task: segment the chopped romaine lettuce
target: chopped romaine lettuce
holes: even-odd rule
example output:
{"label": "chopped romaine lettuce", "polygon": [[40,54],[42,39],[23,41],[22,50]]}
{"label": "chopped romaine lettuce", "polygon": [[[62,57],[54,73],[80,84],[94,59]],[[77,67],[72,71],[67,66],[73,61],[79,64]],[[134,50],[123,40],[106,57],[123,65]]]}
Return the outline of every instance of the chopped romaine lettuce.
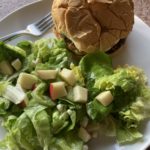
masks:
{"label": "chopped romaine lettuce", "polygon": [[138,131],[136,128],[127,128],[122,125],[123,126],[120,126],[116,127],[116,135],[117,141],[120,145],[121,144],[129,143],[141,138],[143,135],[139,132]]}
{"label": "chopped romaine lettuce", "polygon": [[22,41],[18,43],[17,42],[17,46],[21,48],[25,51],[26,51],[26,54],[29,55],[31,54],[32,50],[33,43],[30,41]]}
{"label": "chopped romaine lettuce", "polygon": [[[0,140],[0,149],[3,150],[7,150],[8,148],[6,144],[6,140],[2,140],[1,142]],[[17,149],[16,148],[16,150],[17,150]]]}
{"label": "chopped romaine lettuce", "polygon": [[33,51],[36,64],[36,69],[53,69],[58,68],[69,67],[70,61],[69,62],[70,56],[69,58],[70,54],[67,50],[65,46],[65,44],[63,40],[58,40],[46,39],[43,39],[36,41],[33,46]]}
{"label": "chopped romaine lettuce", "polygon": [[65,129],[67,130],[65,131],[69,131],[74,129],[76,124],[76,113],[75,108],[74,110],[72,106],[72,108],[67,110],[67,109],[68,106],[64,104],[63,103],[63,107],[67,108],[65,109],[62,111],[57,110],[57,109],[52,112],[52,129],[54,134],[58,134],[61,131]]}
{"label": "chopped romaine lettuce", "polygon": [[22,149],[17,143],[15,139],[12,134],[10,134],[6,136],[6,138],[5,143],[8,150],[22,150]]}
{"label": "chopped romaine lettuce", "polygon": [[8,115],[6,114],[8,113],[7,110],[9,109],[10,105],[10,101],[9,101],[6,99],[2,97],[0,97],[0,116]]}
{"label": "chopped romaine lettuce", "polygon": [[37,136],[39,142],[41,147],[43,147],[43,150],[49,150],[49,146],[52,134],[51,136],[50,120],[50,118],[47,113],[45,109],[46,109],[46,107],[41,105],[34,105],[36,106],[31,106],[25,109],[25,112],[26,114],[30,119],[36,132]]}
{"label": "chopped romaine lettuce", "polygon": [[11,131],[13,126],[14,126],[15,123],[17,119],[17,117],[13,115],[10,115],[4,119],[2,123],[2,127],[3,126],[9,131]]}
{"label": "chopped romaine lettuce", "polygon": [[111,75],[113,72],[112,63],[110,57],[104,53],[102,52],[95,52],[97,53],[88,54],[83,57],[80,62],[79,65],[81,68],[81,72],[82,70],[83,75],[85,75],[86,79],[91,79],[89,78],[96,79],[104,76]]}
{"label": "chopped romaine lettuce", "polygon": [[14,138],[16,142],[22,149],[29,150],[34,150],[39,148],[39,144],[37,138],[36,133],[32,124],[32,123],[28,117],[24,112],[16,121],[12,128],[10,133]]}
{"label": "chopped romaine lettuce", "polygon": [[5,81],[0,81],[0,95],[1,97],[4,93],[6,89],[9,84],[9,82]]}
{"label": "chopped romaine lettuce", "polygon": [[52,130],[54,134],[57,134],[69,125],[69,116],[67,112],[60,112],[57,110],[55,110],[52,114]]}
{"label": "chopped romaine lettuce", "polygon": [[48,85],[47,87],[46,83],[43,82],[38,85],[37,86],[31,94],[33,99],[30,103],[30,105],[33,105],[34,103],[38,103],[47,107],[51,107],[55,106],[54,102],[50,99],[51,98],[47,96],[44,94],[48,89]]}
{"label": "chopped romaine lettuce", "polygon": [[85,84],[85,80],[81,72],[81,68],[78,66],[74,66],[72,63],[71,68],[74,73],[78,84],[81,84],[79,85],[84,86]]}
{"label": "chopped romaine lettuce", "polygon": [[4,60],[13,61],[15,59],[19,58],[21,60],[25,59],[26,55],[26,52],[24,50],[17,46],[13,46],[8,44],[6,44],[2,42],[0,42],[0,62]]}
{"label": "chopped romaine lettuce", "polygon": [[60,135],[55,138],[53,145],[51,145],[52,149],[63,150],[83,150],[83,143],[79,137],[78,138],[76,132],[72,131],[65,134],[62,134],[60,137]]}
{"label": "chopped romaine lettuce", "polygon": [[106,116],[107,118],[107,116],[111,111],[113,107],[113,105],[112,104],[108,106],[103,106],[100,102],[95,99],[95,100],[92,101],[87,104],[87,112],[89,116],[92,120],[96,120],[100,121],[104,119]]}

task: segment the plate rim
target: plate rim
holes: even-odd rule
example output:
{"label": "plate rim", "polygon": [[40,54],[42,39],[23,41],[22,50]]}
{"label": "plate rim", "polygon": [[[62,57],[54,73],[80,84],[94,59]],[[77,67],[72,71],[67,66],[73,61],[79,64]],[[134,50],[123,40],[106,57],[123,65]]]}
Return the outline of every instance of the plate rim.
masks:
{"label": "plate rim", "polygon": [[10,16],[14,14],[15,13],[19,12],[21,9],[25,9],[27,7],[35,4],[38,3],[42,2],[44,0],[36,0],[38,1],[30,2],[28,3],[20,7],[19,7],[11,12],[10,12],[5,16],[1,18],[0,19],[0,23]]}

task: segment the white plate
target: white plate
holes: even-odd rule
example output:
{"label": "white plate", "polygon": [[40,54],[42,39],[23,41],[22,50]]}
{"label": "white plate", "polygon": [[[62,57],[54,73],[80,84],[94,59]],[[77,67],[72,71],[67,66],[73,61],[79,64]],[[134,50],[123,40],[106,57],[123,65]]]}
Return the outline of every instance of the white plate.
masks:
{"label": "white plate", "polygon": [[[123,49],[114,55],[112,57],[114,66],[127,64],[132,65],[134,65],[140,67],[144,70],[150,81],[150,28],[142,21],[137,17],[135,17],[135,22],[133,30],[129,36],[126,42],[124,49]],[[41,17],[45,14],[50,10],[51,0],[44,0],[41,2],[35,3],[18,10],[18,11],[11,14],[6,18],[2,21],[0,23],[0,36],[2,36],[18,30],[25,29],[26,25],[35,21]],[[149,122],[143,123],[143,129],[141,129],[141,130],[144,135],[143,139],[133,144],[126,145],[122,146],[119,146],[116,142],[115,144],[115,139],[111,138],[104,137],[99,139],[100,140],[94,140],[90,145],[90,150],[138,150],[144,150],[150,143],[150,120]],[[18,40],[26,39],[33,40],[37,39],[30,36],[25,36],[15,40],[11,43],[15,44]],[[0,127],[0,139],[4,138],[5,133],[4,129]],[[54,35],[50,32],[43,37],[48,36],[52,36]]]}

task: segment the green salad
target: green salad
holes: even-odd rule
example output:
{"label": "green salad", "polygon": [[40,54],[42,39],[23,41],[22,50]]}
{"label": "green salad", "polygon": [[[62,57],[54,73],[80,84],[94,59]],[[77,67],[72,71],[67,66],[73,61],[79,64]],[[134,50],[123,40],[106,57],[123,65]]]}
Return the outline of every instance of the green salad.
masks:
{"label": "green salad", "polygon": [[113,68],[111,58],[106,54],[102,52],[98,52],[86,55],[81,58],[79,58],[67,50],[65,42],[60,39],[41,39],[34,42],[27,41],[23,41],[14,46],[0,42],[0,115],[2,119],[2,126],[8,131],[5,137],[0,143],[0,149],[3,150],[83,150],[88,148],[88,143],[91,139],[97,137],[99,134],[103,134],[107,136],[114,136],[119,144],[123,144],[131,142],[143,137],[139,130],[140,122],[142,121],[150,116],[150,89],[147,85],[147,78],[141,69],[133,66],[127,66]]}

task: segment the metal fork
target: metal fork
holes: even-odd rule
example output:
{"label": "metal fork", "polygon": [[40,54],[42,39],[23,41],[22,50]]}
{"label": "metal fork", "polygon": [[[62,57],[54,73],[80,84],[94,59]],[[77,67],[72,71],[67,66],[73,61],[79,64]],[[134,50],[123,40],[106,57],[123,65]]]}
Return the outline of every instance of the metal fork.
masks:
{"label": "metal fork", "polygon": [[44,17],[37,21],[33,23],[28,25],[25,30],[22,30],[12,33],[1,38],[0,37],[0,41],[7,42],[13,39],[26,34],[28,35],[39,36],[43,35],[48,29],[52,28],[53,24],[51,13],[48,13],[48,14],[44,16]]}

